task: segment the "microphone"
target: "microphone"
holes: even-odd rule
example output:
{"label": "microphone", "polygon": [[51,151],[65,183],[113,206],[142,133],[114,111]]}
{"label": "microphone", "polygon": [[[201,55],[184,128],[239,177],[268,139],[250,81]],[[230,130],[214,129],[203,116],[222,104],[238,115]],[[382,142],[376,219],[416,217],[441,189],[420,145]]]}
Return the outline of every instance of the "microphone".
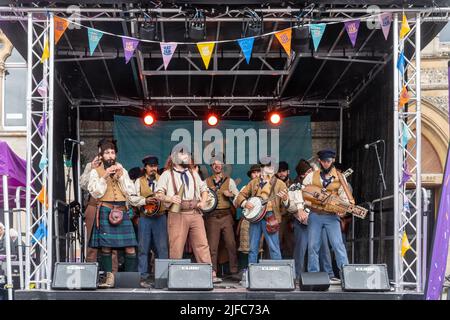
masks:
{"label": "microphone", "polygon": [[377,144],[385,140],[380,139],[382,140],[378,140],[369,144],[365,144],[365,149],[369,149],[369,147]]}
{"label": "microphone", "polygon": [[82,147],[85,143],[85,142],[80,140],[76,140],[69,138],[64,139],[67,141],[69,141],[76,144],[80,144]]}

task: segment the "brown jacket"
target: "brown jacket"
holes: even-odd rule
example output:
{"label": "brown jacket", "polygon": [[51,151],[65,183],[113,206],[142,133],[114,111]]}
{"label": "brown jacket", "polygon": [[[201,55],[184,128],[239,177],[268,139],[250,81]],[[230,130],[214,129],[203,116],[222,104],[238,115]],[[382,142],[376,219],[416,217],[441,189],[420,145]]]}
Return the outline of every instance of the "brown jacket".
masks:
{"label": "brown jacket", "polygon": [[[260,178],[256,178],[251,180],[239,194],[237,197],[236,204],[241,207],[243,202],[251,197],[257,196],[261,196],[261,189],[259,185]],[[275,195],[279,192],[287,189],[286,184],[280,179],[276,178],[275,181],[274,188],[275,188],[273,193],[275,197],[272,201],[272,205],[273,211],[278,221],[281,222],[281,212],[284,207],[281,198]],[[263,194],[262,197],[267,199],[267,195]]]}

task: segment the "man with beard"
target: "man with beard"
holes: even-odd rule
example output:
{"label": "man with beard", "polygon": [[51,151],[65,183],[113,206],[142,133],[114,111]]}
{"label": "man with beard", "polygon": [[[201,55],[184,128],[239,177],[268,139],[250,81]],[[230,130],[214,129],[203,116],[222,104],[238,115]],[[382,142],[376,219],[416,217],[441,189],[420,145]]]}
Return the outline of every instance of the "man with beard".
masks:
{"label": "man with beard", "polygon": [[[97,208],[97,199],[96,199],[90,195],[84,213],[84,218],[86,227],[87,239],[88,243],[86,251],[86,262],[98,262],[98,249],[89,246],[89,240],[91,236],[94,225],[96,212]],[[87,163],[83,173],[80,178],[80,187],[85,191],[89,192],[88,187],[90,175],[91,172],[101,165],[100,157],[99,155],[101,152],[100,146],[105,142],[110,141],[114,144],[116,153],[117,151],[116,140],[114,140],[103,138],[98,143],[98,153],[90,163]],[[117,250],[112,250],[112,272],[114,273],[118,272],[118,255]]]}
{"label": "man with beard", "polygon": [[[149,288],[150,286],[148,268],[148,255],[152,241],[155,251],[156,257],[160,259],[168,259],[168,253],[167,218],[164,206],[161,206],[160,212],[152,217],[148,217],[141,213],[138,228],[138,240],[139,244],[138,249],[138,270],[141,276],[140,287]],[[158,158],[150,155],[141,160],[144,165],[144,175],[135,181],[135,185],[137,194],[145,198],[154,198],[157,182],[159,178],[158,171]]]}
{"label": "man with beard", "polygon": [[[284,259],[292,258],[293,254],[293,246],[294,242],[293,235],[293,219],[292,215],[288,214],[286,208],[282,208],[281,213],[281,219],[279,235],[280,237],[280,248]],[[286,187],[290,187],[293,182],[289,177],[289,168],[288,163],[284,161],[280,161],[278,171],[276,175],[279,180],[283,181],[286,185]]]}
{"label": "man with beard", "polygon": [[[304,213],[304,202],[302,196],[301,191],[289,191],[291,202],[295,202],[297,211],[292,212],[295,218],[293,223],[295,244],[293,256],[295,261],[295,268],[298,278],[301,273],[306,271],[305,261],[308,245],[308,231],[307,220],[300,221],[299,216]],[[331,256],[327,237],[325,229],[322,229],[322,243],[319,252],[319,256],[320,270],[325,272],[329,275],[330,279],[333,279],[334,275],[331,259]],[[307,160],[301,159],[296,167],[297,177],[294,182],[303,184],[304,179],[308,174],[313,172],[313,168]],[[330,280],[332,284],[338,284],[332,282],[335,280]]]}
{"label": "man with beard", "polygon": [[212,162],[211,167],[214,174],[206,179],[207,186],[216,192],[218,199],[217,208],[206,217],[206,228],[208,241],[210,249],[213,268],[217,274],[217,267],[219,243],[223,234],[224,242],[228,255],[230,270],[233,280],[240,280],[238,273],[238,263],[237,258],[235,237],[233,227],[234,223],[233,216],[231,209],[232,203],[230,199],[239,193],[234,180],[223,173],[223,163],[221,157],[216,157]]}
{"label": "man with beard", "polygon": [[[197,172],[193,171],[193,167],[190,155],[186,146],[177,146],[173,151],[166,164],[166,169],[161,175],[158,181],[156,191],[156,195],[159,200],[169,204],[168,217],[169,255],[170,259],[181,259],[188,235],[197,263],[211,263],[211,257],[205,229],[204,221],[200,210],[206,206],[208,195],[208,190],[206,185],[200,178]],[[181,206],[180,212],[171,211],[173,203]],[[213,282],[220,282],[213,270]],[[185,191],[180,195],[178,193],[182,185]]]}
{"label": "man with beard", "polygon": [[[267,227],[267,223],[281,223],[281,217],[280,213],[283,207],[289,206],[289,200],[286,184],[276,177],[275,172],[275,164],[273,159],[265,159],[261,166],[261,177],[251,180],[243,190],[239,194],[236,201],[237,205],[250,210],[254,209],[253,204],[246,200],[252,197],[259,196],[266,200],[272,198],[267,204],[267,211],[263,219],[257,222],[250,223],[249,235],[250,237],[250,247],[248,263],[257,263],[257,260],[261,235],[263,234],[268,245],[271,260],[282,260],[279,243],[279,232],[274,228]],[[271,195],[277,195],[273,199]]]}
{"label": "man with beard", "polygon": [[100,155],[101,165],[90,172],[88,187],[90,194],[98,201],[96,215],[95,223],[90,240],[90,247],[101,249],[101,262],[102,268],[106,273],[106,278],[104,282],[100,284],[99,288],[109,288],[114,287],[114,275],[112,272],[112,267],[111,248],[125,248],[125,271],[136,271],[136,254],[135,247],[137,244],[135,234],[132,223],[130,219],[132,212],[127,203],[136,206],[140,206],[146,202],[145,198],[137,196],[135,188],[126,171],[121,164],[116,162],[116,153],[117,147],[112,141],[104,141],[100,147]]}
{"label": "man with beard", "polygon": [[[336,256],[337,265],[340,271],[343,265],[348,264],[348,259],[346,250],[341,233],[340,221],[340,217],[336,214],[332,212],[321,212],[312,209],[308,217],[304,211],[298,213],[300,221],[308,223],[308,272],[319,272],[319,252],[322,242],[322,238],[321,234],[323,229],[325,230],[334,252]],[[335,151],[329,149],[325,149],[318,152],[320,168],[308,174],[303,181],[304,186],[310,185],[314,185],[325,189],[332,194],[337,195],[343,200],[349,202],[347,195],[342,185],[347,183],[345,179],[342,175],[338,174],[334,166],[335,156]]]}

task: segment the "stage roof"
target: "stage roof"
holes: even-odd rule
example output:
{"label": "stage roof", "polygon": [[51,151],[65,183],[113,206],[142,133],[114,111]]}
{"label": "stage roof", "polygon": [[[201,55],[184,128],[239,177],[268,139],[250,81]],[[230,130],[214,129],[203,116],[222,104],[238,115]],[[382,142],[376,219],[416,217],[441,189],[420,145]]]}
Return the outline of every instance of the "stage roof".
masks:
{"label": "stage roof", "polygon": [[[158,6],[157,19],[159,41],[193,42],[178,46],[167,70],[163,69],[160,45],[141,42],[135,55],[129,63],[125,64],[121,38],[104,35],[93,56],[90,56],[86,28],[67,30],[56,47],[55,66],[58,82],[67,92],[73,103],[80,104],[82,119],[103,120],[112,119],[112,114],[138,115],[150,105],[157,110],[159,118],[187,118],[200,117],[210,109],[233,119],[261,119],[269,108],[281,106],[286,115],[311,113],[325,120],[335,119],[341,107],[348,107],[361,93],[361,83],[368,83],[376,74],[389,70],[388,65],[392,63],[392,34],[386,41],[381,30],[371,28],[366,22],[361,23],[356,44],[354,49],[342,23],[328,24],[318,50],[315,52],[308,32],[293,33],[292,49],[295,53],[289,59],[273,35],[255,39],[251,62],[247,64],[236,41],[217,45],[207,72],[193,40],[185,38],[185,20],[197,7],[206,10],[206,42],[242,38],[244,14],[227,14],[226,4],[234,4],[230,10],[242,11],[246,8],[239,1],[221,1],[222,6],[207,5],[214,1],[175,1],[164,1]],[[363,1],[335,1],[315,1],[313,6],[304,1],[254,1],[252,7],[257,12],[262,9],[264,33],[285,29],[295,24],[297,15],[303,12],[303,23],[349,19],[367,16],[367,4],[378,4],[384,9],[396,8],[404,1]],[[97,13],[82,12],[82,25],[119,35],[140,37],[138,20],[146,15],[137,4],[110,4],[106,1],[84,1],[83,9],[111,9],[111,12]],[[2,28],[21,53],[26,57],[26,38],[18,21],[3,23]],[[425,22],[422,27],[423,47],[444,27],[444,22]],[[75,1],[58,1],[48,6],[55,10]],[[424,6],[431,1],[414,1],[414,6]],[[57,16],[68,17],[64,12],[56,12]],[[435,1],[440,5],[445,5],[450,1]],[[414,13],[408,13],[408,18],[414,18]],[[178,9],[182,13],[171,11]]]}

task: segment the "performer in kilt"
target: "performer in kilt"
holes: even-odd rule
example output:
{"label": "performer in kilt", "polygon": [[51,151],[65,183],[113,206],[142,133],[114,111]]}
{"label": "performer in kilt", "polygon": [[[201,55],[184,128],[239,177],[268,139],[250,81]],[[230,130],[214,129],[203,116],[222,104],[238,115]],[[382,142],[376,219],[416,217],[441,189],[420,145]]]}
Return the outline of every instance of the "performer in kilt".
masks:
{"label": "performer in kilt", "polygon": [[[97,206],[97,200],[90,195],[84,212],[84,219],[86,227],[87,237],[88,241],[90,239],[94,225],[95,218]],[[101,165],[100,156],[97,154],[91,162],[87,163],[82,175],[80,177],[80,186],[82,190],[88,192],[88,187],[90,174],[92,170],[94,170]],[[98,262],[98,248],[91,248],[88,242],[87,247],[86,262]],[[112,269],[113,273],[118,271],[118,259],[117,250],[112,250]],[[103,138],[98,143],[98,153],[102,152],[100,151],[100,145],[107,141],[111,141],[116,147],[115,140]]]}
{"label": "performer in kilt", "polygon": [[[138,257],[139,263],[138,267],[141,277],[140,286],[146,288],[150,287],[148,268],[148,255],[152,244],[157,258],[162,259],[168,259],[168,253],[167,217],[165,208],[162,205],[160,211],[153,216],[146,216],[141,210],[138,231],[139,244]],[[135,181],[135,185],[137,194],[145,198],[154,198],[158,179],[159,181],[158,166],[158,158],[150,155],[141,160],[144,165],[144,175]]]}
{"label": "performer in kilt", "polygon": [[105,141],[100,147],[100,155],[102,164],[90,173],[88,188],[89,192],[98,202],[97,206],[95,223],[90,240],[90,247],[101,249],[101,264],[102,268],[106,273],[106,278],[104,282],[100,284],[100,288],[109,288],[114,287],[114,275],[112,272],[112,263],[111,252],[112,248],[125,248],[125,271],[136,271],[136,253],[135,248],[137,245],[136,238],[132,223],[130,219],[132,212],[127,203],[136,206],[144,204],[145,199],[136,195],[135,188],[126,171],[121,164],[116,162],[116,146],[110,141]]}

